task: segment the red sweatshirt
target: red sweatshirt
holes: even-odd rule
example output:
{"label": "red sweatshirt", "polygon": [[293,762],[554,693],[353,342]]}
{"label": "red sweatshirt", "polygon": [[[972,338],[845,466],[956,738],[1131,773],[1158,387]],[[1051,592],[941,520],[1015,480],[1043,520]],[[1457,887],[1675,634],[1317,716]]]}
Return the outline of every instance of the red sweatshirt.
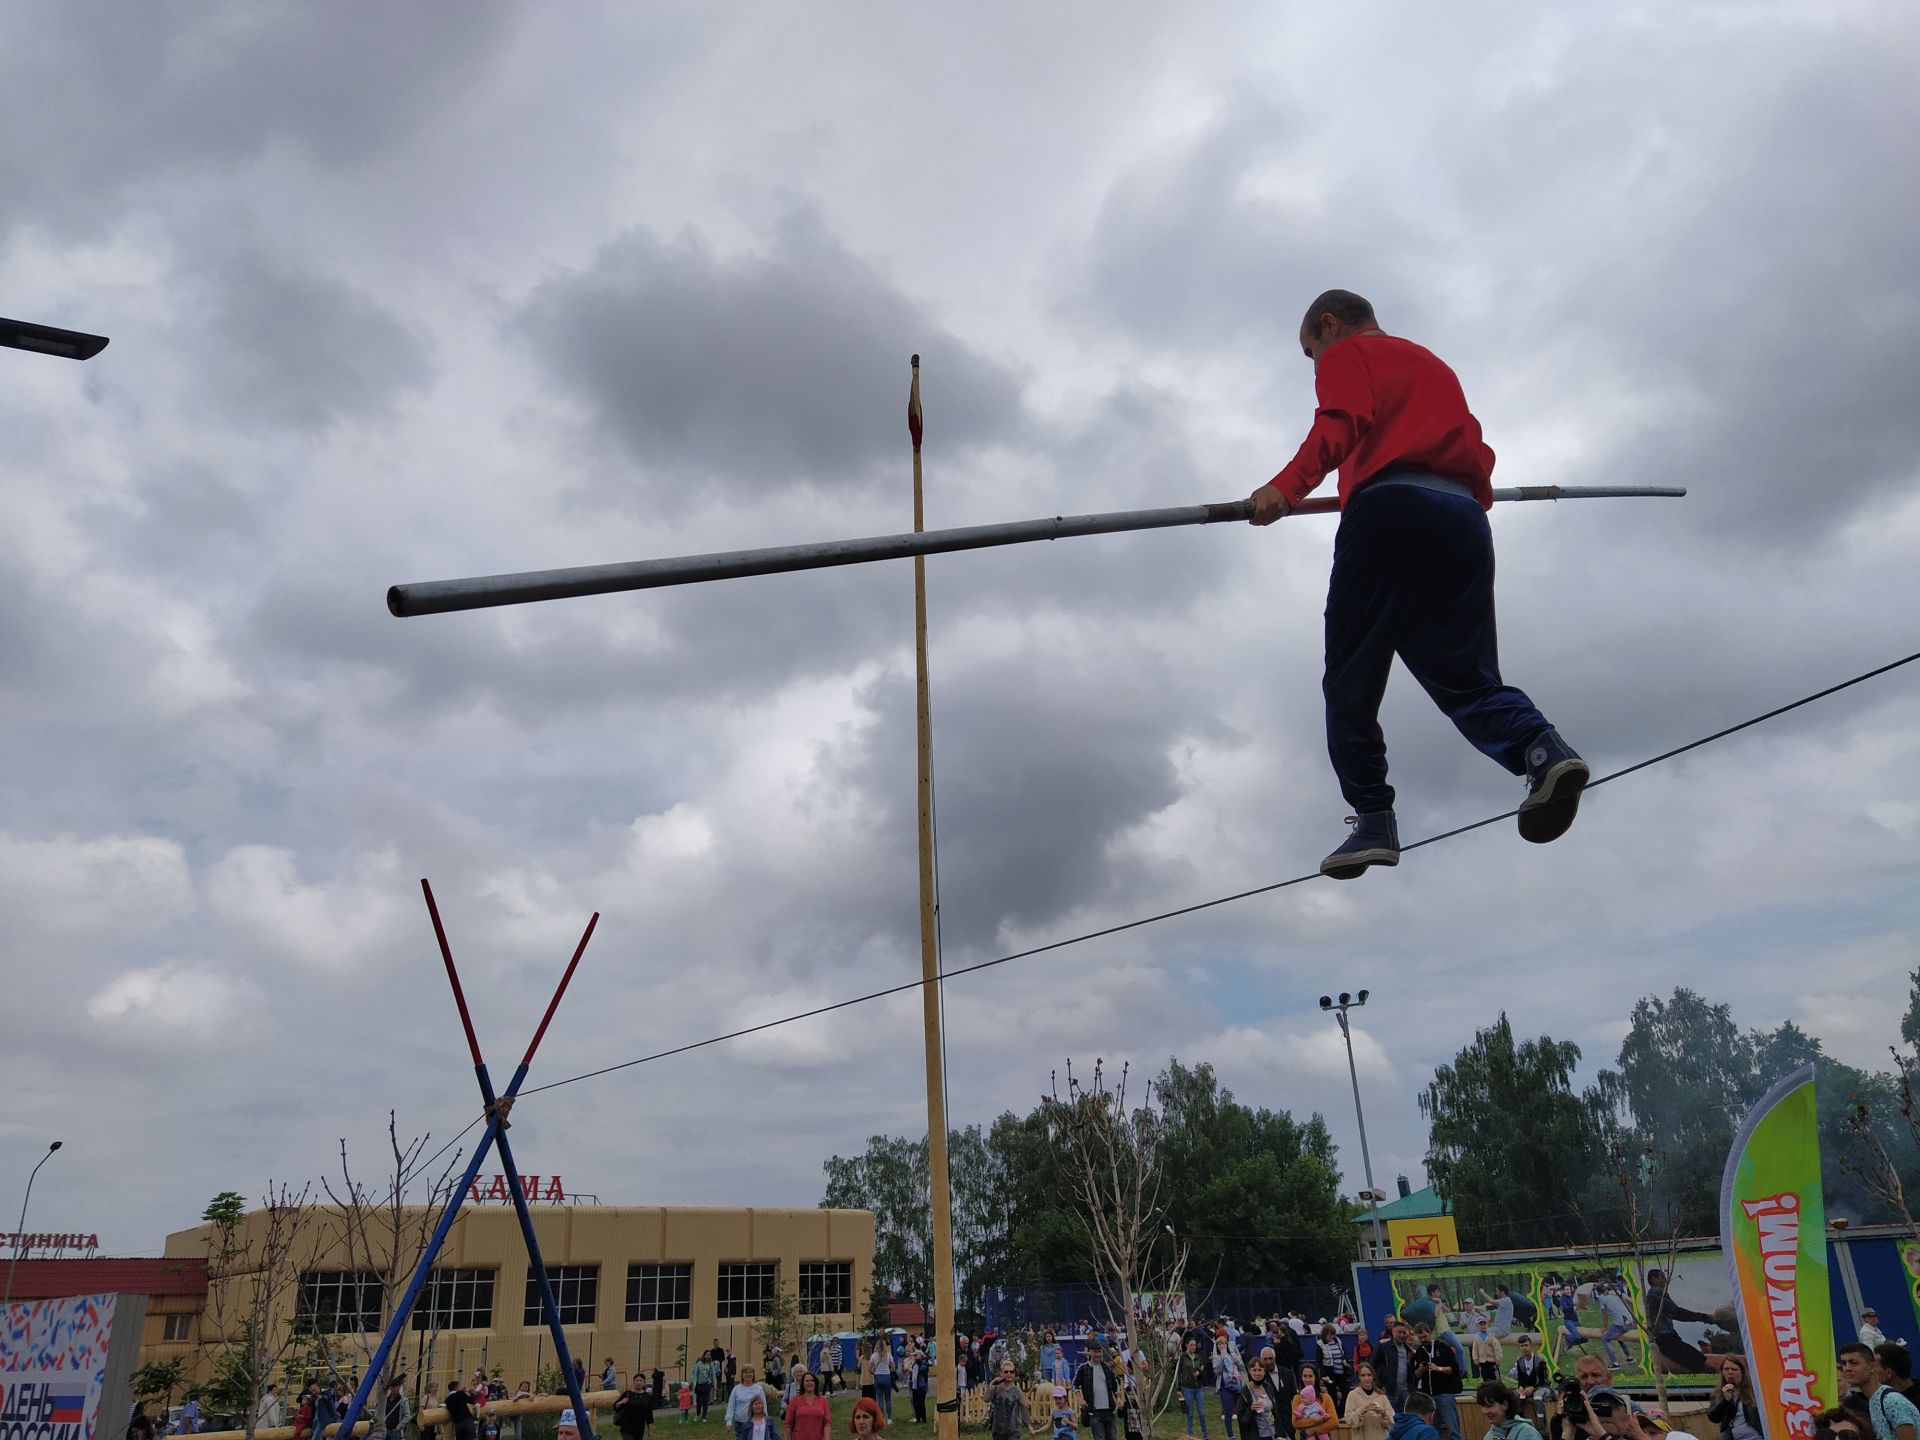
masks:
{"label": "red sweatshirt", "polygon": [[1316,365],[1317,412],[1310,433],[1293,459],[1270,482],[1294,504],[1307,496],[1331,470],[1339,469],[1339,498],[1343,507],[1363,482],[1394,465],[1470,483],[1484,509],[1492,506],[1490,480],[1495,458],[1467,405],[1457,375],[1426,348],[1404,339],[1370,331],[1340,339],[1323,351]]}

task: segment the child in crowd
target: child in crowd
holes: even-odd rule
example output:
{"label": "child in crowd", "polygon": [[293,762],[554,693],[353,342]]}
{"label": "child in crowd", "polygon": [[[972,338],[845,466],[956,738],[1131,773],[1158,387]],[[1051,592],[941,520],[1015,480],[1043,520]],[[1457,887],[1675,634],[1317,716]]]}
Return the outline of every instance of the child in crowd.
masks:
{"label": "child in crowd", "polygon": [[1052,1440],[1076,1440],[1078,1421],[1077,1410],[1068,1403],[1068,1392],[1065,1386],[1057,1384],[1052,1388],[1052,1406],[1049,1418]]}

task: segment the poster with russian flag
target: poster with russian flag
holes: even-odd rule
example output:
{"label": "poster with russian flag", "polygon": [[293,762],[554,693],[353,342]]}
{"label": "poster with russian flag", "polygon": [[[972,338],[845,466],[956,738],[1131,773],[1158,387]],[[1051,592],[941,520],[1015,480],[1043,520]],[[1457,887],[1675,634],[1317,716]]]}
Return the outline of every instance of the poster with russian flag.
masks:
{"label": "poster with russian flag", "polygon": [[8,1304],[0,1331],[0,1440],[94,1440],[99,1402],[105,1381],[109,1344],[112,1337],[116,1296],[98,1295]]}
{"label": "poster with russian flag", "polygon": [[1722,1240],[1732,1271],[1737,1311],[1767,1440],[1811,1440],[1819,1414],[1838,1402],[1838,1382],[1830,1297],[1813,1066],[1787,1075],[1751,1110],[1733,1140],[1722,1185]]}

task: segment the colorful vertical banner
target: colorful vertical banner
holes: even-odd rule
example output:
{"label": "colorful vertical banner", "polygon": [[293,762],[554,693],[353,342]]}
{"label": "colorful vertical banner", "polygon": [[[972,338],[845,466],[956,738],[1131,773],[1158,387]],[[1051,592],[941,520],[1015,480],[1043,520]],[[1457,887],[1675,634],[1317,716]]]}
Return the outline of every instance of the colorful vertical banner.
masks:
{"label": "colorful vertical banner", "polygon": [[93,1440],[114,1321],[116,1296],[96,1295],[8,1304],[0,1318],[0,1440]]}
{"label": "colorful vertical banner", "polygon": [[1818,1414],[1837,1403],[1838,1391],[1815,1103],[1814,1069],[1810,1065],[1784,1078],[1751,1110],[1734,1138],[1723,1179],[1721,1203],[1722,1241],[1727,1253],[1753,1382],[1767,1440],[1805,1440],[1813,1435]]}

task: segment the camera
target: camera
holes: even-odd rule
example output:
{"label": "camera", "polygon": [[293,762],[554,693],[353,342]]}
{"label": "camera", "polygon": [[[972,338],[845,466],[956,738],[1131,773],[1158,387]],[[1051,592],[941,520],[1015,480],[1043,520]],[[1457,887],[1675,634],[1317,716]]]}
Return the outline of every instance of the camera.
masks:
{"label": "camera", "polygon": [[1553,1384],[1559,1398],[1561,1415],[1575,1424],[1586,1422],[1588,1416],[1587,1397],[1577,1378],[1567,1374],[1557,1372],[1553,1378]]}

